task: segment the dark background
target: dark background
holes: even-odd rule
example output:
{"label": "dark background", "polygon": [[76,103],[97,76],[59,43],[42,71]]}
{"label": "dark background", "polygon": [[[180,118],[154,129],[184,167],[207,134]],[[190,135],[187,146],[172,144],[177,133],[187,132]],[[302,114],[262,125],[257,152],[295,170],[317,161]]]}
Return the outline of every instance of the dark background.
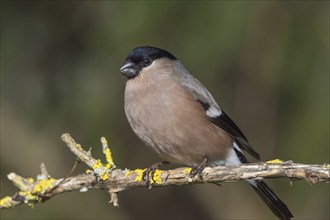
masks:
{"label": "dark background", "polygon": [[[15,172],[26,177],[35,177],[39,172],[39,164],[44,161],[51,175],[56,178],[66,176],[76,159],[60,139],[61,133],[68,132],[87,149],[93,145],[93,156],[103,158],[99,141],[100,136],[106,136],[111,147],[116,165],[121,168],[142,168],[159,161],[133,134],[126,120],[123,109],[123,95],[126,78],[119,73],[119,68],[130,50],[137,46],[152,45],[168,50],[181,60],[189,71],[199,79],[211,92],[222,107],[241,128],[265,161],[277,158],[305,163],[329,163],[329,1],[179,1],[138,2],[99,1],[1,1],[1,198],[18,190],[5,178],[8,173]],[[43,204],[39,204],[33,209],[27,206],[1,211],[1,219],[198,219],[274,219],[275,217],[248,186],[244,182],[236,184],[186,186],[151,189],[133,189],[119,194],[120,209],[108,204],[109,196],[105,191],[73,192],[58,196]],[[310,185],[304,181],[294,182],[292,186],[287,178],[267,181],[290,208],[297,219],[329,219],[329,184]],[[74,174],[82,173],[87,167],[81,164]]]}

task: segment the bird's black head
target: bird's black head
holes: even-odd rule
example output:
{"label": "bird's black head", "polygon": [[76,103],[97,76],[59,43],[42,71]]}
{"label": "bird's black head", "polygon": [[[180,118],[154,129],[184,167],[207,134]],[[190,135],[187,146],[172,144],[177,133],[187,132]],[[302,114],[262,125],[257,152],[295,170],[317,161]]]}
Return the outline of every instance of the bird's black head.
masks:
{"label": "bird's black head", "polygon": [[170,53],[162,49],[154,47],[148,46],[144,46],[142,47],[138,47],[132,50],[128,55],[128,56],[125,61],[122,65],[120,69],[120,72],[129,78],[133,78],[138,75],[143,68],[148,66],[152,64],[154,60],[156,60],[160,58],[166,57],[172,60],[176,60],[176,57],[174,56]]}

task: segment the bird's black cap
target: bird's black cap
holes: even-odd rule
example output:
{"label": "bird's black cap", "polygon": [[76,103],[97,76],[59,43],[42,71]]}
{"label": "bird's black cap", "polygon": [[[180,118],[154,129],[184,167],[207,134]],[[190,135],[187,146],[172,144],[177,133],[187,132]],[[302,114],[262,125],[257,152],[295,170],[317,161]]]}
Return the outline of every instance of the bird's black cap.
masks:
{"label": "bird's black cap", "polygon": [[167,51],[159,48],[148,46],[142,46],[134,49],[129,53],[125,61],[122,65],[120,69],[121,72],[129,78],[133,78],[138,75],[141,70],[145,67],[151,65],[153,61],[164,57],[168,58],[172,60],[177,60],[177,58],[173,55]]}
{"label": "bird's black cap", "polygon": [[132,58],[130,59],[145,57],[143,58],[147,58],[147,57],[153,60],[154,60],[165,57],[174,60],[178,59],[173,55],[167,51],[156,47],[148,46],[140,46],[142,47],[137,47],[130,52],[127,58]]}

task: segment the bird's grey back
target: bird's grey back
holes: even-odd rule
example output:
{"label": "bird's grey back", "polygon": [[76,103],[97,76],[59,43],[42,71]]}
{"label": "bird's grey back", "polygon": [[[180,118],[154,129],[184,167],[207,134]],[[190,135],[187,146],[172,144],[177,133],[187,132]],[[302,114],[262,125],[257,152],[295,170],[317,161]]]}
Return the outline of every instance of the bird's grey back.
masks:
{"label": "bird's grey back", "polygon": [[220,110],[219,106],[216,102],[214,98],[211,94],[200,81],[196,79],[193,75],[191,75],[181,62],[177,60],[177,65],[175,65],[176,71],[174,72],[178,75],[178,79],[179,78],[177,82],[189,92],[195,99],[208,104],[217,108]]}

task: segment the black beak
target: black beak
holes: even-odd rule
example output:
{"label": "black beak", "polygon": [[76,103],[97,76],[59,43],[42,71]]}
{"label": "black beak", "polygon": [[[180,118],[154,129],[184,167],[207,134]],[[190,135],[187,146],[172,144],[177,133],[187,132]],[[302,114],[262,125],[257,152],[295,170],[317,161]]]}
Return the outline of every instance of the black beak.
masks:
{"label": "black beak", "polygon": [[139,70],[136,65],[136,64],[130,61],[125,61],[122,65],[120,69],[120,72],[124,75],[129,78],[133,78],[138,75],[139,71]]}

